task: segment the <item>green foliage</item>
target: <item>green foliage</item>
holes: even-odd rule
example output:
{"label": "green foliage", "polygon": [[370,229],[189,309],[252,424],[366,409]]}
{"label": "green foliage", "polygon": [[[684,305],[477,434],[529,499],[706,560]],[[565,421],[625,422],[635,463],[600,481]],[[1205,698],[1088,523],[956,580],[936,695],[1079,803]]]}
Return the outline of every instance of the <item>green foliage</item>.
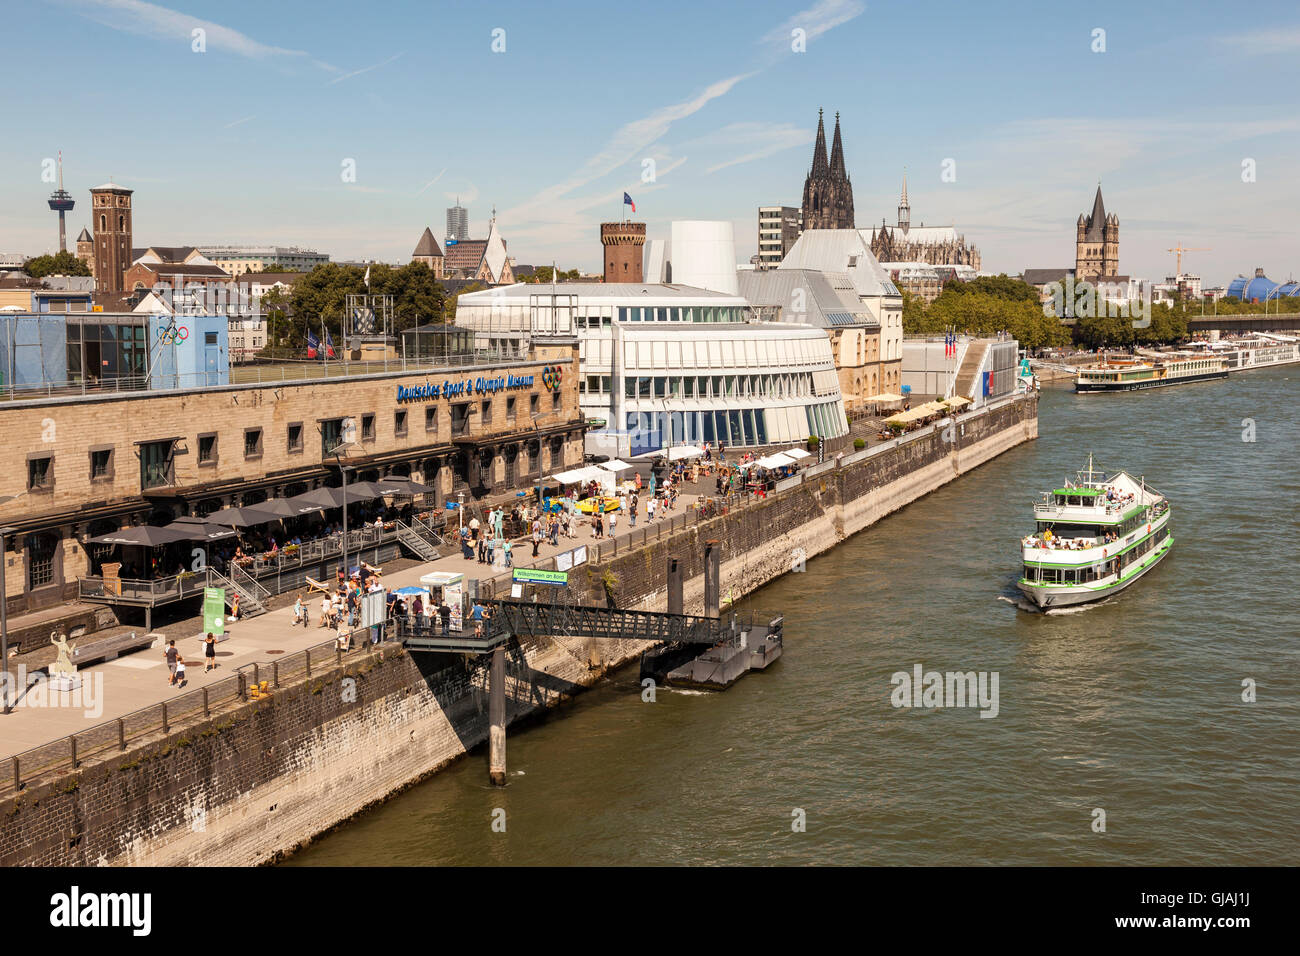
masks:
{"label": "green foliage", "polygon": [[[969,283],[949,283],[935,301],[922,309],[914,307],[910,321],[905,302],[904,329],[906,334],[939,335],[948,330],[988,337],[1003,331],[1016,338],[1023,347],[1033,349],[1067,344],[1070,339],[1069,331],[1055,318],[1044,315],[1036,289],[1024,283],[997,275],[981,286],[976,279]],[[1032,300],[1024,295],[1024,288],[1033,292]]]}
{"label": "green foliage", "polygon": [[[526,283],[551,283],[553,268],[549,266],[536,267],[533,275],[521,277],[519,281]],[[558,281],[574,281],[578,279],[580,274],[577,268],[569,270],[558,270]]]}
{"label": "green foliage", "polygon": [[87,264],[70,252],[63,250],[53,255],[42,255],[29,260],[24,267],[24,271],[31,277],[39,279],[50,275],[89,276],[91,272]]}
{"label": "green foliage", "polygon": [[[318,334],[322,318],[333,336],[340,333],[347,295],[366,293],[365,267],[325,263],[317,267],[294,284],[289,300],[291,336],[298,341],[303,340],[308,326]],[[396,268],[385,264],[373,264],[370,268],[370,293],[394,296],[394,332],[424,324],[442,321],[445,291],[428,266],[422,263],[414,262]]]}
{"label": "green foliage", "polygon": [[856,438],[853,443],[854,449],[860,450],[866,447],[866,441],[861,438]]}

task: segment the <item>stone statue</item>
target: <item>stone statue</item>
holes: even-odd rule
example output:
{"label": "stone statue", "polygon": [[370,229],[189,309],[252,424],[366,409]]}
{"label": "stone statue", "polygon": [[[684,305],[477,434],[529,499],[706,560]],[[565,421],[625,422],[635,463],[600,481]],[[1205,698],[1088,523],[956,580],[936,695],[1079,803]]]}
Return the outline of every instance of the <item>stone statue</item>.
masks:
{"label": "stone statue", "polygon": [[64,636],[60,635],[56,632],[52,632],[50,638],[51,643],[58,649],[57,659],[50,665],[49,670],[51,676],[74,676],[77,672],[77,668],[70,658],[76,647],[76,643],[69,644]]}

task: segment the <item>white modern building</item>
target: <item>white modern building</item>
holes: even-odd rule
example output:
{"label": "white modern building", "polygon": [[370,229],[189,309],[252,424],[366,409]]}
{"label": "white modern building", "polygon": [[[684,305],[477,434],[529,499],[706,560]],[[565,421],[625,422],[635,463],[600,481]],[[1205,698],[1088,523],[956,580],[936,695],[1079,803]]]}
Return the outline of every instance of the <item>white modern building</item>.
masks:
{"label": "white modern building", "polygon": [[307,272],[322,264],[329,263],[329,254],[296,247],[217,245],[197,246],[198,252],[227,271],[232,277],[252,272],[289,270]]}
{"label": "white modern building", "polygon": [[[843,436],[848,430],[831,343],[823,329],[788,322],[758,321],[743,296],[672,283],[559,283],[554,285],[522,284],[463,294],[458,299],[456,325],[475,330],[478,347],[493,346],[507,352],[526,347],[531,338],[578,336],[580,352],[580,406],[592,426],[587,435],[588,452],[626,456],[651,453],[679,443],[722,443],[730,447],[755,447]],[[706,255],[692,264],[690,248],[680,247],[675,232],[673,270],[677,274],[679,250],[685,252],[689,270],[708,271],[711,262]]]}

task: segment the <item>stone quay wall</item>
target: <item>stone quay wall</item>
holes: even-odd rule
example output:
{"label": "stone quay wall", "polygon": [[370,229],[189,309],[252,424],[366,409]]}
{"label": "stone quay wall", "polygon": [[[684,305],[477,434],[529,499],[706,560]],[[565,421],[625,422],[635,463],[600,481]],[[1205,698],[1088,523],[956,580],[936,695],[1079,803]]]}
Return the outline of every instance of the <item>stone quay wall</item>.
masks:
{"label": "stone quay wall", "polygon": [[[412,654],[395,645],[382,645],[277,691],[274,696],[198,722],[28,786],[0,802],[0,865],[248,865],[272,862],[451,763],[488,739],[487,657],[471,661],[455,655]],[[706,541],[721,547],[722,596],[738,598],[789,571],[799,557],[811,557],[962,474],[1037,435],[1037,402],[1033,396],[963,417],[890,446],[812,467],[789,487],[760,501],[586,566],[570,576],[590,602],[663,610],[666,606],[666,559],[672,555],[684,563],[686,610],[703,609],[703,557]],[[512,723],[555,706],[647,649],[646,641],[539,638],[511,643],[507,657],[507,721]]]}

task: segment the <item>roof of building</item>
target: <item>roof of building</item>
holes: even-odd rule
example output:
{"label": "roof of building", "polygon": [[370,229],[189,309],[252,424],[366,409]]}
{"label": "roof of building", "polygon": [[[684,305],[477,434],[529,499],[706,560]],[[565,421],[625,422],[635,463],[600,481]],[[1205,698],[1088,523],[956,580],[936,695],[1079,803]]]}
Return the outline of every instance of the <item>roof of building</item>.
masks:
{"label": "roof of building", "polygon": [[1092,212],[1086,220],[1085,241],[1103,241],[1106,216],[1100,183],[1099,182],[1096,192]]}
{"label": "roof of building", "polygon": [[158,275],[201,276],[219,278],[230,278],[229,274],[218,265],[203,265],[195,263],[138,261],[133,265],[139,265]]}
{"label": "roof of building", "polygon": [[[844,272],[824,272],[808,269],[779,269],[763,271],[743,271],[738,274],[741,295],[755,307],[778,307],[781,321],[806,324],[821,328],[851,326],[879,327],[879,322],[867,306],[862,304],[848,274]],[[796,304],[804,305],[804,311],[795,311]],[[802,290],[803,296],[797,296],[797,290]]]}
{"label": "roof of building", "polygon": [[1065,277],[1074,273],[1074,269],[1063,267],[1061,268],[1047,268],[1025,269],[1022,275],[1022,279],[1025,283],[1037,286],[1044,285],[1051,282],[1063,280]]}
{"label": "roof of building", "polygon": [[877,261],[862,230],[850,229],[804,230],[776,271],[787,269],[809,269],[825,272],[847,272],[858,296],[899,296],[899,292]]}
{"label": "roof of building", "polygon": [[893,241],[925,245],[934,244],[960,243],[960,238],[954,226],[912,226],[906,229],[896,226],[883,225],[872,229],[873,236],[879,230],[885,231]]}
{"label": "roof of building", "polygon": [[239,280],[266,285],[280,283],[291,285],[305,277],[308,273],[298,272],[258,272],[254,273],[244,273]]}
{"label": "roof of building", "polygon": [[[607,283],[562,281],[554,284],[558,295],[570,294],[589,299],[626,299],[629,304],[638,303],[644,299],[712,299],[719,305],[744,304],[739,296],[684,285],[653,283]],[[475,294],[498,301],[503,298],[528,300],[533,295],[549,297],[552,283],[516,283],[466,295],[461,301],[465,301]]]}
{"label": "roof of building", "polygon": [[79,243],[93,241],[93,239],[86,227],[83,227],[76,241]]}
{"label": "roof of building", "polygon": [[133,190],[110,181],[101,185],[91,188],[91,192],[104,191],[114,191],[128,193],[132,193]]}
{"label": "roof of building", "polygon": [[430,228],[426,227],[419,240],[412,254],[412,258],[419,257],[443,257],[443,253]]}
{"label": "roof of building", "polygon": [[178,246],[174,247],[160,246],[151,246],[143,248],[133,248],[131,252],[132,258],[132,264],[142,259],[164,263],[183,263],[197,255],[202,256],[195,246]]}

